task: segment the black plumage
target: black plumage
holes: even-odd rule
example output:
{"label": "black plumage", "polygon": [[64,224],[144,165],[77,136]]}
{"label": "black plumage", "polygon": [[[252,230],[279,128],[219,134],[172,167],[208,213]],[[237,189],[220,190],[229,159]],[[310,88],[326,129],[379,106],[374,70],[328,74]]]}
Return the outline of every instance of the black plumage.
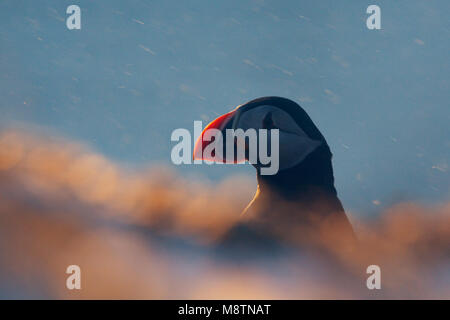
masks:
{"label": "black plumage", "polygon": [[[239,106],[237,110],[242,114],[260,106],[271,106],[280,109],[288,114],[311,140],[320,141],[320,145],[311,152],[299,163],[292,167],[280,171],[274,175],[260,175],[260,167],[256,164],[258,188],[255,197],[241,215],[241,221],[224,235],[218,243],[221,250],[234,255],[251,256],[270,253],[281,252],[292,244],[311,245],[315,247],[322,242],[321,237],[331,241],[335,241],[337,245],[346,245],[352,242],[354,238],[352,227],[345,213],[334,186],[334,179],[332,163],[332,154],[324,137],[304,110],[296,103],[288,99],[277,97],[263,97]],[[272,129],[276,127],[269,111],[262,120],[262,128]],[[335,230],[337,235],[331,235]],[[230,127],[229,122],[226,127]]]}

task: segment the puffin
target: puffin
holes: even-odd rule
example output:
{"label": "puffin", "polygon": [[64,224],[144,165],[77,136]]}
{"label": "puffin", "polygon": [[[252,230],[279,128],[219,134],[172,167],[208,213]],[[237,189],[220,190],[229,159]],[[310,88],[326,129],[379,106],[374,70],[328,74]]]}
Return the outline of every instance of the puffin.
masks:
{"label": "puffin", "polygon": [[[251,257],[285,252],[294,246],[321,248],[332,246],[348,247],[353,246],[356,240],[351,224],[338,197],[334,182],[331,150],[324,137],[303,108],[295,102],[286,98],[271,96],[254,99],[217,118],[207,125],[195,142],[193,156],[194,160],[202,160],[226,163],[241,163],[249,160],[249,140],[245,139],[244,154],[240,156],[235,151],[231,160],[225,150],[227,143],[227,129],[241,130],[255,129],[257,133],[262,129],[272,130],[276,128],[278,135],[278,171],[274,174],[263,174],[263,170],[267,165],[258,160],[250,163],[256,168],[257,189],[253,198],[240,215],[239,221],[219,239],[217,245],[221,251],[234,256]],[[205,157],[204,152],[213,139],[204,139],[209,129],[214,129],[222,133],[224,147],[221,157]],[[235,139],[231,143],[237,151],[239,141]],[[257,149],[261,148],[261,139],[259,139]],[[270,146],[264,147],[271,151]]]}

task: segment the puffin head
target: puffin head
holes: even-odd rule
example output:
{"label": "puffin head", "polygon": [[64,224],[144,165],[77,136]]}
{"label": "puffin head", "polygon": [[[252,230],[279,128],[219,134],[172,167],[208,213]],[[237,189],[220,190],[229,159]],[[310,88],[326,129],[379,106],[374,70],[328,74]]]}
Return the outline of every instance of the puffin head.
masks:
{"label": "puffin head", "polygon": [[[258,185],[260,191],[269,190],[281,193],[286,196],[294,195],[306,188],[313,186],[324,188],[335,194],[334,183],[331,161],[332,155],[325,139],[307,114],[298,104],[291,100],[279,97],[263,97],[248,102],[217,118],[207,125],[196,142],[194,149],[194,160],[202,160],[227,163],[239,163],[248,160],[257,170]],[[246,135],[243,139],[238,139],[234,136],[227,135],[227,129],[233,129],[235,133],[240,129],[244,132],[253,131],[256,136],[257,146],[252,149],[249,145],[251,138],[251,134]],[[222,150],[211,151],[211,144],[218,137],[214,134],[221,132]],[[260,157],[261,148],[271,155],[271,163]],[[226,149],[231,146],[234,152],[228,154]],[[275,166],[275,170],[266,170],[269,166]],[[261,139],[265,131],[267,136]],[[275,149],[274,144],[279,143]],[[268,145],[263,145],[264,141]]]}

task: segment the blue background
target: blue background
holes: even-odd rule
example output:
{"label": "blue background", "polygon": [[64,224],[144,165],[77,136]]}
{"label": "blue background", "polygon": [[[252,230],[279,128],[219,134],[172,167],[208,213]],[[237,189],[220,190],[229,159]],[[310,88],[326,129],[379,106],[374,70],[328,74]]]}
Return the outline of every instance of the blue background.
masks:
{"label": "blue background", "polygon": [[[171,132],[178,127],[193,130],[193,120],[203,120],[204,124],[240,104],[260,96],[277,95],[295,100],[306,110],[325,136],[333,152],[337,190],[346,208],[364,214],[371,214],[400,201],[440,202],[449,199],[448,159],[450,154],[449,97],[450,1],[440,1],[257,1],[121,1],[1,0],[0,6],[0,122],[2,127],[21,125],[43,127],[70,138],[83,141],[108,157],[130,167],[164,164],[170,166]],[[255,175],[251,166],[185,166],[175,167],[181,175],[202,175],[216,181],[232,174]],[[66,29],[66,7],[75,3],[81,7],[82,30]],[[381,6],[381,30],[368,30],[366,9],[371,3]]]}

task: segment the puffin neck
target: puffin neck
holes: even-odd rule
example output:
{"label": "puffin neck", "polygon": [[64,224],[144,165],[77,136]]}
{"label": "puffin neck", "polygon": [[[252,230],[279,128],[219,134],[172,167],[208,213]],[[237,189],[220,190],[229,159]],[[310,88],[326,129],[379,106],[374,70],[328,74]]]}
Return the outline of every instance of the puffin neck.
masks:
{"label": "puffin neck", "polygon": [[257,169],[257,177],[258,185],[260,190],[261,196],[277,196],[289,201],[296,200],[316,194],[323,194],[336,195],[336,190],[334,186],[334,179],[331,161],[332,156],[328,146],[323,145],[309,155],[299,164],[292,168],[279,171],[276,175],[261,175]]}

